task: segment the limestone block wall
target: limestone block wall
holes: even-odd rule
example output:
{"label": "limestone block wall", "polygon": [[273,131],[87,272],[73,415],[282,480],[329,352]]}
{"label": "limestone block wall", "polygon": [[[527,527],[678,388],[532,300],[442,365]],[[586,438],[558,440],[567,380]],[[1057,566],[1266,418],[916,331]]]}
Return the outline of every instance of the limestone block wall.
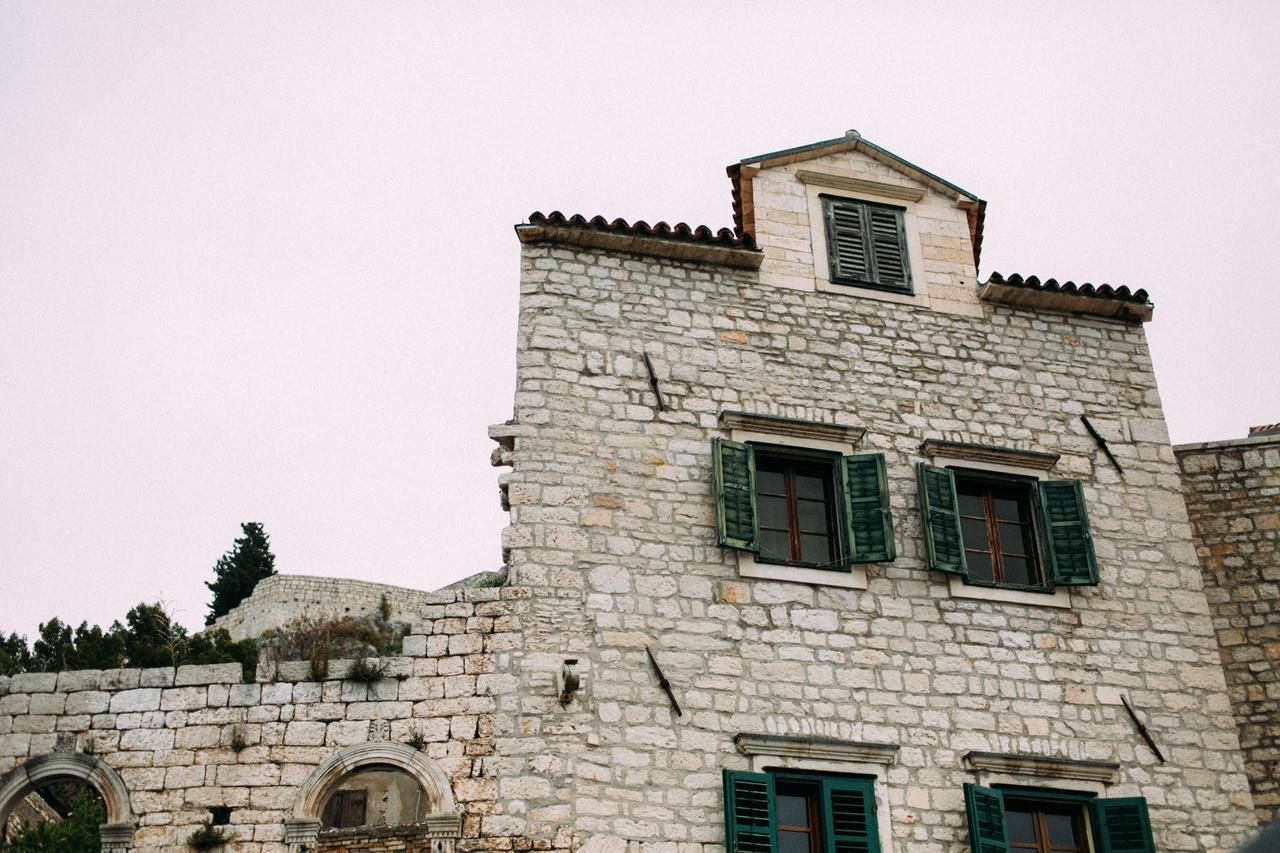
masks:
{"label": "limestone block wall", "polygon": [[[961,786],[980,779],[963,759],[972,750],[1113,762],[1120,767],[1102,794],[1146,797],[1161,851],[1229,851],[1250,836],[1256,821],[1182,493],[1142,329],[1104,320],[1016,311],[975,302],[977,315],[768,284],[755,272],[533,242],[523,250],[514,419],[497,429],[512,523],[504,534],[513,582],[535,589],[532,607],[559,610],[566,634],[527,638],[517,689],[498,701],[519,723],[500,745],[503,791],[523,795],[505,818],[510,834],[547,838],[568,828],[592,848],[719,853],[724,843],[721,770],[752,767],[734,736],[764,733],[816,736],[896,746],[882,778],[885,850],[954,853],[968,849]],[[898,559],[867,567],[867,590],[743,578],[736,553],[715,545],[710,446],[725,409],[866,427],[857,451],[886,455]],[[945,577],[926,568],[914,471],[927,437],[1059,453],[1053,476],[1084,480],[1102,583],[1070,592],[1068,608],[954,597]],[[536,685],[556,657],[573,653],[592,670],[582,693],[563,708]],[[1123,696],[1139,711],[1168,760],[1162,764],[1141,740],[1120,703]],[[1126,474],[1118,475],[1079,421],[1085,413],[1108,439]],[[648,663],[644,647],[651,647],[684,708],[677,717]],[[657,410],[642,355],[650,356],[667,409]]]}
{"label": "limestone block wall", "polygon": [[[325,761],[343,749],[366,743],[406,744],[420,739],[422,753],[442,771],[462,819],[458,851],[512,847],[514,839],[487,837],[503,825],[497,771],[496,698],[510,690],[511,652],[518,650],[528,604],[528,590],[474,589],[428,595],[400,656],[385,659],[386,677],[368,686],[342,678],[353,662],[333,661],[325,681],[311,681],[309,663],[292,661],[260,669],[256,682],[242,684],[239,664],[18,675],[0,679],[0,792],[24,764],[47,766],[48,756],[87,754],[111,768],[123,782],[133,835],[131,851],[183,850],[186,838],[216,805],[232,808],[229,830],[236,850],[252,853],[298,849],[286,843],[286,819],[296,817],[303,791]],[[369,850],[394,849],[395,836],[383,834]]]}
{"label": "limestone block wall", "polygon": [[1258,817],[1265,822],[1280,816],[1280,436],[1273,435],[1239,440],[1179,446],[1175,449],[1182,472],[1185,494],[1232,704],[1235,712]]}
{"label": "limestone block wall", "polygon": [[228,613],[216,620],[212,627],[226,629],[234,639],[256,638],[266,630],[278,628],[297,617],[323,618],[345,616],[360,617],[376,614],[385,599],[390,608],[392,621],[411,623],[432,598],[430,592],[351,579],[278,574],[260,581],[252,594]]}

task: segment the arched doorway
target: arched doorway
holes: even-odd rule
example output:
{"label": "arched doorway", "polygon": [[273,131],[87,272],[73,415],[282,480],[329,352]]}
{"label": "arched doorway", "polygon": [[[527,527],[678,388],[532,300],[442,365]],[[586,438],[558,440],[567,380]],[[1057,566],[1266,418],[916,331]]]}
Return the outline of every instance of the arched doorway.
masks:
{"label": "arched doorway", "polygon": [[79,782],[93,789],[101,799],[106,812],[106,822],[100,825],[101,849],[103,853],[123,853],[131,848],[135,824],[127,789],[118,774],[108,765],[93,756],[80,753],[54,753],[29,759],[0,777],[0,827],[5,826],[12,812],[33,792],[53,787],[62,782]]}
{"label": "arched doorway", "polygon": [[300,788],[290,819],[286,820],[286,840],[297,850],[310,850],[324,845],[325,836],[337,834],[385,833],[396,826],[412,826],[417,837],[430,840],[432,853],[452,853],[461,828],[449,780],[435,762],[414,748],[397,743],[380,742],[355,745],[339,751],[317,767]]}

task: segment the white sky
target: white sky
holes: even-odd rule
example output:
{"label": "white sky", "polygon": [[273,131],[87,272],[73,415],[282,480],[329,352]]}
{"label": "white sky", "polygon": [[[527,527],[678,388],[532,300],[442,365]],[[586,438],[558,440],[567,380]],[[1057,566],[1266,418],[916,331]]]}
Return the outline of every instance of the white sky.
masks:
{"label": "white sky", "polygon": [[211,567],[248,519],[265,522],[282,572],[350,576],[429,589],[499,563],[500,512],[485,427],[511,415],[518,251],[512,226],[536,209],[722,226],[731,224],[726,165],[748,156],[840,135],[847,127],[990,201],[981,269],[1147,288],[1158,306],[1148,332],[1174,441],[1243,437],[1250,424],[1280,421],[1275,280],[1280,9],[1276,3],[694,4],[607,4],[241,3],[7,3],[0,7],[0,629],[30,633],[51,616],[108,624],[140,600],[165,599],[188,626],[202,625]]}

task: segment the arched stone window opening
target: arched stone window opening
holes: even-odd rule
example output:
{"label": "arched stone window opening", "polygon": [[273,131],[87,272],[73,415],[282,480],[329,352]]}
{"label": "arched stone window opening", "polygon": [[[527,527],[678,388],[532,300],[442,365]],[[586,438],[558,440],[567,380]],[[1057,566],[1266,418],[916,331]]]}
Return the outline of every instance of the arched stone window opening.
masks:
{"label": "arched stone window opening", "polygon": [[291,817],[286,821],[286,839],[294,851],[310,851],[325,848],[325,839],[372,833],[384,834],[402,827],[419,841],[429,843],[431,853],[452,853],[462,827],[448,779],[436,763],[415,749],[401,744],[381,742],[346,747],[321,764],[301,786]]}
{"label": "arched stone window opening", "polygon": [[21,819],[50,819],[66,810],[77,791],[87,789],[93,792],[105,811],[106,820],[98,827],[102,853],[123,853],[131,848],[135,822],[129,801],[128,791],[118,774],[108,765],[93,756],[79,753],[55,753],[30,759],[0,777],[0,828],[8,828],[12,816]]}

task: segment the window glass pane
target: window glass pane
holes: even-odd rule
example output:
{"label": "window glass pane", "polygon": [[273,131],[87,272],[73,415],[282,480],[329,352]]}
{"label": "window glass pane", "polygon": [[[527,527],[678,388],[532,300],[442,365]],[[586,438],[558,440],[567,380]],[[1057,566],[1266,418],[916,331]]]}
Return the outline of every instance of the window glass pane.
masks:
{"label": "window glass pane", "polygon": [[1021,524],[1002,522],[998,526],[998,533],[1000,541],[1000,550],[1006,554],[1028,555],[1026,530]]}
{"label": "window glass pane", "polygon": [[990,554],[980,552],[966,551],[966,558],[968,569],[968,577],[972,579],[989,581],[993,580],[993,572]]}
{"label": "window glass pane", "polygon": [[783,531],[774,531],[761,529],[759,539],[762,557],[767,559],[780,560],[789,559],[789,539],[787,533]]}
{"label": "window glass pane", "polygon": [[827,507],[825,503],[811,500],[798,500],[799,523],[801,532],[828,535],[828,518]]}
{"label": "window glass pane", "polygon": [[757,469],[756,478],[757,492],[780,495],[785,494],[785,486],[784,475],[779,471]]}
{"label": "window glass pane", "polygon": [[1076,822],[1071,814],[1057,813],[1047,813],[1045,818],[1050,844],[1055,846],[1064,845],[1075,847],[1079,845]]}
{"label": "window glass pane", "polygon": [[795,478],[797,497],[802,498],[824,500],[826,495],[825,478],[809,474],[797,474]]}
{"label": "window glass pane", "polygon": [[785,499],[767,495],[757,495],[757,501],[758,523],[761,528],[768,528],[786,530],[788,525]]}
{"label": "window glass pane", "polygon": [[809,827],[809,813],[807,796],[779,792],[775,799],[775,806],[776,820],[779,826],[800,827]]}
{"label": "window glass pane", "polygon": [[1034,827],[1032,814],[1029,812],[1006,807],[1006,829],[1010,843],[1031,842],[1035,841]]}
{"label": "window glass pane", "polygon": [[993,501],[997,518],[1001,520],[1016,521],[1022,520],[1022,514],[1019,501],[1009,496],[995,495]]}
{"label": "window glass pane", "polygon": [[960,486],[957,485],[958,506],[961,515],[981,517],[984,515],[983,504],[980,496],[975,494],[965,492],[960,490]]}
{"label": "window glass pane", "polygon": [[1035,579],[1031,573],[1030,566],[1026,558],[1005,556],[1003,561],[1004,569],[1004,581],[1009,584],[1026,585],[1034,585]]}
{"label": "window glass pane", "polygon": [[815,563],[828,563],[832,561],[830,539],[824,535],[802,534],[800,538],[801,542],[801,561]]}
{"label": "window glass pane", "polygon": [[783,831],[778,831],[778,853],[811,853],[809,832]]}
{"label": "window glass pane", "polygon": [[981,520],[962,518],[961,522],[963,541],[966,549],[985,551],[990,551],[985,523]]}

